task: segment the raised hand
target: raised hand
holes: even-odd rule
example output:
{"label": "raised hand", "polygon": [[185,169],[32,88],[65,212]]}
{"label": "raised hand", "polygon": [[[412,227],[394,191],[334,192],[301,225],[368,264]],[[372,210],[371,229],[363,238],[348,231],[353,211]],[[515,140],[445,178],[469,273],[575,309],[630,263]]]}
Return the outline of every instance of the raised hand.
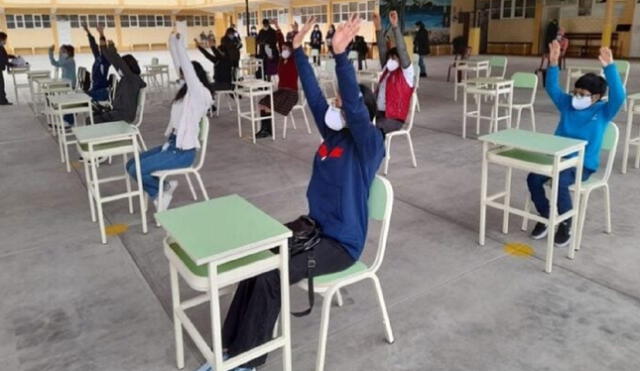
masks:
{"label": "raised hand", "polygon": [[375,28],[376,31],[380,31],[382,29],[381,24],[381,19],[379,14],[375,13],[373,13],[373,21]]}
{"label": "raised hand", "polygon": [[393,27],[397,27],[398,25],[398,15],[397,11],[394,10],[390,12],[389,15],[390,22]]}
{"label": "raised hand", "polygon": [[605,67],[613,63],[614,61],[611,49],[607,47],[601,47],[600,49],[600,53],[598,58],[601,63],[602,63],[603,67]]}
{"label": "raised hand", "polygon": [[52,45],[49,47],[49,51],[52,52],[55,50],[55,45]]}
{"label": "raised hand", "polygon": [[98,24],[96,28],[99,33],[101,36],[104,35],[104,27],[105,29],[104,25],[100,24]]}
{"label": "raised hand", "polygon": [[303,43],[304,38],[305,36],[311,29],[317,18],[313,17],[309,17],[303,26],[295,36],[292,43],[293,43],[293,48],[296,49],[300,47]]}
{"label": "raised hand", "polygon": [[348,21],[338,26],[334,35],[332,41],[333,50],[335,54],[339,54],[344,52],[349,44],[353,39],[357,35],[360,28],[361,20],[357,14],[353,14]]}
{"label": "raised hand", "polygon": [[556,39],[549,44],[549,61],[551,65],[556,66],[558,65],[561,53],[561,48],[559,43]]}
{"label": "raised hand", "polygon": [[90,32],[88,27],[86,23],[82,23],[82,27],[85,31],[85,32],[89,33]]}

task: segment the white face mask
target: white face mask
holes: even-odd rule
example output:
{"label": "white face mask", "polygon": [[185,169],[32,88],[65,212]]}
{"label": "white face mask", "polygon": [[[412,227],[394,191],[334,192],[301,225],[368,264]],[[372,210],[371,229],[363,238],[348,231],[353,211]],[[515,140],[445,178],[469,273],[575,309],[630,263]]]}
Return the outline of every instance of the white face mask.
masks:
{"label": "white face mask", "polygon": [[333,105],[331,105],[325,114],[325,123],[330,129],[335,131],[339,131],[345,128],[346,124],[342,114],[341,110]]}
{"label": "white face mask", "polygon": [[281,55],[284,59],[288,59],[291,55],[291,52],[287,49],[282,51]]}
{"label": "white face mask", "polygon": [[399,68],[399,64],[397,60],[391,59],[389,59],[386,64],[386,68],[391,72],[392,72]]}
{"label": "white face mask", "polygon": [[590,96],[579,97],[577,96],[573,96],[572,99],[572,105],[574,109],[579,110],[583,110],[589,108],[592,104],[592,100]]}

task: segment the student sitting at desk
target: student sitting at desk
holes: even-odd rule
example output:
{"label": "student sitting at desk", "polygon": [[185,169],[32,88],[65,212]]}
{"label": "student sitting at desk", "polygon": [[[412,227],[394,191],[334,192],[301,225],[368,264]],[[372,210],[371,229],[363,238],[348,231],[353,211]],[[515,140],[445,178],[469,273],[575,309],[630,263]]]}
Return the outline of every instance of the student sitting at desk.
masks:
{"label": "student sitting at desk", "polygon": [[[72,45],[61,45],[59,49],[59,58],[56,60],[54,56],[55,45],[52,45],[48,51],[49,58],[51,65],[61,70],[61,78],[70,81],[72,89],[76,89],[76,65],[74,57],[75,49]],[[63,118],[67,126],[74,125],[75,122],[74,115],[70,114],[66,114]]]}
{"label": "student sitting at desk", "polygon": [[[190,61],[185,46],[180,39],[180,34],[173,33],[170,38],[169,43],[171,55],[185,82],[178,92],[172,103],[169,124],[165,133],[167,139],[164,145],[154,148],[140,154],[140,166],[144,191],[153,199],[153,203],[157,210],[166,210],[171,202],[173,193],[177,186],[177,181],[172,181],[165,185],[159,184],[159,179],[152,175],[155,171],[185,168],[193,164],[196,154],[196,149],[200,147],[199,138],[201,120],[214,102],[208,86],[208,77],[200,63]],[[126,164],[127,171],[135,181],[136,178],[136,168],[133,159]],[[160,186],[165,186],[166,191],[161,201],[157,199]]]}
{"label": "student sitting at desk", "polygon": [[288,42],[283,44],[278,66],[278,89],[273,94],[274,105],[272,104],[269,94],[259,101],[259,105],[261,118],[261,130],[256,134],[256,138],[266,138],[272,136],[272,123],[270,118],[265,118],[270,116],[271,109],[284,116],[288,116],[292,109],[297,104],[299,99],[298,90],[298,73],[294,56],[293,51],[292,43]]}
{"label": "student sitting at desk", "polygon": [[[311,179],[307,192],[309,215],[322,228],[322,238],[312,253],[315,259],[314,276],[337,272],[348,268],[358,260],[364,248],[367,233],[368,215],[367,202],[371,185],[384,156],[383,133],[372,124],[375,113],[375,99],[369,88],[357,84],[355,71],[347,56],[346,47],[359,30],[360,20],[353,18],[338,28],[333,37],[333,49],[335,54],[337,79],[342,99],[337,107],[328,105],[302,47],[304,37],[311,30],[315,17],[309,17],[293,43],[295,62],[300,73],[301,82],[319,131],[324,141],[315,155]],[[224,357],[232,357],[258,346],[272,339],[273,329],[280,311],[280,277],[278,271],[271,271],[241,282],[238,287],[223,327],[223,347],[228,350]],[[303,252],[292,257],[289,264],[290,283],[297,283],[308,276],[309,252]],[[253,370],[267,360],[264,355],[234,370]],[[211,370],[210,365],[204,365],[200,370]]]}
{"label": "student sitting at desk", "polygon": [[[587,180],[590,176],[598,170],[600,159],[600,153],[605,131],[609,123],[617,114],[625,99],[625,92],[617,69],[613,61],[612,53],[609,48],[601,48],[599,59],[603,66],[606,79],[593,73],[587,73],[576,81],[574,90],[571,95],[563,92],[559,85],[559,69],[558,65],[561,54],[561,44],[554,40],[550,45],[550,67],[547,72],[547,79],[546,89],[551,99],[560,112],[561,116],[555,135],[587,141],[584,160],[583,181]],[[545,195],[544,184],[550,179],[545,176],[534,174],[529,174],[527,181],[532,200],[540,216],[548,219],[550,211],[549,202]],[[559,216],[572,209],[572,201],[569,187],[575,182],[576,168],[571,168],[560,172],[557,207]],[[571,220],[567,220],[559,225],[555,238],[556,247],[564,247],[569,244]],[[548,234],[547,227],[544,223],[536,223],[531,235],[533,239],[542,239]],[[607,89],[607,81],[610,86],[610,94],[607,102],[601,100]]]}
{"label": "student sitting at desk", "polygon": [[[87,34],[92,53],[94,57],[94,62],[92,66],[91,77],[91,88],[87,93],[95,102],[104,102],[109,100],[109,85],[108,78],[109,70],[111,65],[107,59],[102,54],[99,46],[96,42],[95,38],[89,30],[87,24],[81,25]],[[104,33],[104,25],[98,25],[97,29],[99,36],[100,45],[106,45],[106,39]]]}
{"label": "student sitting at desk", "polygon": [[[234,70],[233,61],[231,57],[233,51],[228,44],[220,45],[219,49],[213,44],[210,45],[213,54],[208,51],[200,45],[197,39],[194,40],[198,49],[207,59],[213,63],[214,67],[214,81],[210,88],[212,95],[217,91],[233,90]],[[217,107],[213,106],[213,111],[216,111]]]}
{"label": "student sitting at desk", "polygon": [[395,41],[395,47],[387,50],[379,15],[374,13],[374,21],[376,32],[376,39],[379,50],[381,66],[384,66],[377,90],[377,106],[378,112],[375,125],[387,133],[400,130],[404,124],[409,113],[411,98],[415,84],[415,73],[399,24],[397,11],[391,11],[389,15],[391,26],[391,32]]}
{"label": "student sitting at desk", "polygon": [[140,76],[141,70],[137,60],[130,53],[121,57],[118,53],[113,42],[109,40],[108,44],[101,44],[101,53],[114,68],[120,77],[112,104],[109,108],[98,105],[94,106],[94,123],[100,123],[118,121],[124,121],[131,123],[135,120],[138,106],[138,98],[140,90],[147,86]]}

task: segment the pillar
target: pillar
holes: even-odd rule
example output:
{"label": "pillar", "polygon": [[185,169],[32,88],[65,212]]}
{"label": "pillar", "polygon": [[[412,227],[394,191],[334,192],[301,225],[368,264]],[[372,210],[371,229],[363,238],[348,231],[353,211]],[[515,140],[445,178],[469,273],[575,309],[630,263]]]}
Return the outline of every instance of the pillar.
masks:
{"label": "pillar", "polygon": [[118,49],[120,50],[124,50],[124,48],[122,36],[122,31],[121,20],[120,16],[122,12],[116,11],[114,15],[114,19],[116,36],[116,42],[115,40]]}
{"label": "pillar", "polygon": [[543,13],[544,9],[544,5],[543,1],[536,1],[535,14],[534,19],[534,23],[532,32],[533,36],[532,39],[532,43],[531,54],[536,55],[540,52],[541,47],[542,23]]}
{"label": "pillar", "polygon": [[606,6],[604,23],[603,27],[601,43],[602,46],[611,46],[611,40],[613,29],[613,17],[615,2],[615,0],[607,0]]}

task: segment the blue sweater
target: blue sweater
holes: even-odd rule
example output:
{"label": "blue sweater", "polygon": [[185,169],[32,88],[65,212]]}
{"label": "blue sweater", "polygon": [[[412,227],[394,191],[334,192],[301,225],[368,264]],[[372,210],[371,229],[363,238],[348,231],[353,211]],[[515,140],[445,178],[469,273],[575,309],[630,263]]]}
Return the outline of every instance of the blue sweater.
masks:
{"label": "blue sweater", "polygon": [[345,116],[348,128],[337,132],[328,128],[325,123],[325,114],[329,107],[316,79],[307,57],[302,49],[295,49],[295,60],[305,95],[319,131],[324,141],[315,155],[312,175],[308,188],[307,195],[309,206],[309,214],[319,225],[325,235],[338,241],[356,261],[364,249],[367,234],[368,218],[368,200],[370,187],[385,154],[383,134],[371,122],[368,111],[361,98],[354,68],[348,59],[346,53],[335,55],[337,79]]}
{"label": "blue sweater", "polygon": [[92,68],[91,76],[92,84],[91,90],[96,91],[108,88],[108,77],[109,69],[111,65],[107,59],[103,56],[98,45],[95,40],[94,36],[89,33],[88,37],[91,49],[94,56],[94,62]]}
{"label": "blue sweater", "polygon": [[617,114],[625,99],[625,91],[615,64],[611,64],[604,68],[605,76],[609,86],[609,96],[607,102],[600,101],[583,110],[577,110],[572,107],[572,96],[563,92],[559,85],[559,70],[557,66],[552,66],[547,70],[546,89],[551,99],[559,110],[561,115],[560,122],[554,135],[570,138],[578,139],[587,141],[585,153],[584,167],[594,172],[598,171],[600,160],[600,152],[606,127]]}
{"label": "blue sweater", "polygon": [[72,88],[76,88],[76,66],[74,58],[66,57],[61,57],[57,60],[54,59],[53,51],[49,50],[49,58],[52,65],[61,69],[61,78],[71,81]]}

